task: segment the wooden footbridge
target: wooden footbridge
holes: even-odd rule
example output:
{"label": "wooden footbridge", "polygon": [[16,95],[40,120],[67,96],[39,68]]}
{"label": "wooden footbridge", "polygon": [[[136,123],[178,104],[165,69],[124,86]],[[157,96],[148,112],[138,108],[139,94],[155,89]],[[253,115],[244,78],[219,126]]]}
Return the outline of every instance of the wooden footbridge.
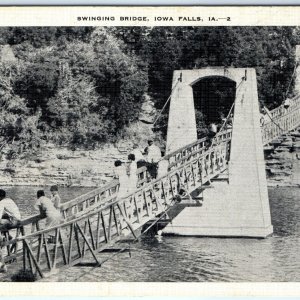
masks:
{"label": "wooden footbridge", "polygon": [[[13,273],[20,269],[29,271],[42,278],[50,271],[56,268],[70,267],[86,260],[87,254],[94,259],[96,265],[101,266],[103,250],[124,239],[137,239],[143,226],[149,222],[153,223],[165,214],[168,209],[176,204],[177,196],[183,192],[189,194],[196,190],[200,190],[212,179],[217,177],[224,172],[227,168],[230,157],[230,147],[232,135],[232,130],[225,127],[215,137],[211,145],[207,148],[207,139],[202,139],[177,150],[162,158],[168,161],[168,171],[166,175],[151,181],[145,167],[138,169],[138,180],[137,189],[132,193],[121,199],[118,198],[119,180],[114,180],[106,185],[74,199],[62,205],[61,210],[64,217],[64,222],[57,226],[45,229],[44,220],[38,215],[23,220],[20,227],[9,232],[14,239],[3,241],[1,244],[4,261],[8,264],[9,274]],[[262,130],[263,144],[267,144],[274,139],[289,131],[296,129],[300,124],[300,97],[295,97],[287,110],[281,107],[269,112],[270,118],[263,123]],[[8,278],[6,273],[2,279]]]}

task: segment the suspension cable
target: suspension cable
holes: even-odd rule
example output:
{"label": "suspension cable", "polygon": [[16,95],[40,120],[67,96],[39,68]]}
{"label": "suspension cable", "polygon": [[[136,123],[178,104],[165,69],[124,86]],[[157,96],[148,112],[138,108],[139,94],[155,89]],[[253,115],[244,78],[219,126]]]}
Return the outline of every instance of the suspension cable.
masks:
{"label": "suspension cable", "polygon": [[182,77],[179,77],[176,82],[173,88],[172,89],[170,94],[165,103],[156,119],[153,124],[153,126],[156,124],[160,117],[161,117],[162,113],[166,107],[171,98],[172,95],[174,90],[175,90],[176,87],[179,81],[180,83],[182,79],[180,78]]}
{"label": "suspension cable", "polygon": [[[218,133],[222,132],[222,131],[227,123],[229,119],[231,114],[234,107],[235,102],[233,102],[233,103],[226,118],[225,119],[225,120],[220,129],[218,132]],[[237,92],[241,86],[241,85],[244,80],[244,76],[238,85],[236,89]],[[214,143],[216,138],[216,136],[214,136],[212,140],[211,147],[215,145]]]}
{"label": "suspension cable", "polygon": [[285,96],[286,97],[289,91],[290,86],[292,82],[293,78],[295,75],[298,64],[298,62],[296,61],[292,75],[290,80],[286,91]]}
{"label": "suspension cable", "polygon": [[269,113],[269,112],[266,108],[264,105],[264,109],[269,117],[272,123],[273,122],[283,133],[284,131],[279,124],[274,121],[272,117]]}

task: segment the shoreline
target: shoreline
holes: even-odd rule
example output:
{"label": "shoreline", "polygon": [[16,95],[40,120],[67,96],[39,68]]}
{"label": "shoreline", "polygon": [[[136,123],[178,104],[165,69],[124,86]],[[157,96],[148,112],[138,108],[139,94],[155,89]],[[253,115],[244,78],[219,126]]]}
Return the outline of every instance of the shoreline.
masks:
{"label": "shoreline", "polygon": [[[132,141],[128,140],[122,140],[118,145],[108,144],[97,150],[77,150],[73,151],[63,147],[58,148],[50,144],[46,145],[39,153],[28,155],[28,157],[24,157],[12,160],[6,160],[2,159],[0,163],[0,185],[5,186],[46,186],[57,185],[63,187],[83,187],[96,188],[104,185],[113,179],[114,175],[114,161],[118,159],[125,161],[132,148]],[[272,142],[265,150],[265,161],[267,181],[268,187],[275,187],[279,186],[290,187],[300,187],[300,138],[295,134],[291,133]],[[141,141],[139,145],[142,150],[144,145]]]}

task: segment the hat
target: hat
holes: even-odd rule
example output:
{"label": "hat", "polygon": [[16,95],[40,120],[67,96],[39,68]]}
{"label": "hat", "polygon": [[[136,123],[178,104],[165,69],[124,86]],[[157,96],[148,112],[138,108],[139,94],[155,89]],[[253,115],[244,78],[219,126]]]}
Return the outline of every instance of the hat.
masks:
{"label": "hat", "polygon": [[50,191],[58,191],[58,186],[57,185],[53,185],[52,187],[51,185]]}

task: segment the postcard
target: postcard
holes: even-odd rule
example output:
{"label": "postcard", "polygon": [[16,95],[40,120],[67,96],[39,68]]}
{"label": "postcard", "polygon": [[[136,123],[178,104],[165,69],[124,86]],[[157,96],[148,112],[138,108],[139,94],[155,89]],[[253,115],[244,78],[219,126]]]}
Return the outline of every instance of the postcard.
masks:
{"label": "postcard", "polygon": [[300,8],[296,6],[189,6],[171,7],[63,6],[33,7],[0,7],[0,141],[0,295],[88,296],[194,296],[299,295],[300,267],[299,261],[300,223]]}

